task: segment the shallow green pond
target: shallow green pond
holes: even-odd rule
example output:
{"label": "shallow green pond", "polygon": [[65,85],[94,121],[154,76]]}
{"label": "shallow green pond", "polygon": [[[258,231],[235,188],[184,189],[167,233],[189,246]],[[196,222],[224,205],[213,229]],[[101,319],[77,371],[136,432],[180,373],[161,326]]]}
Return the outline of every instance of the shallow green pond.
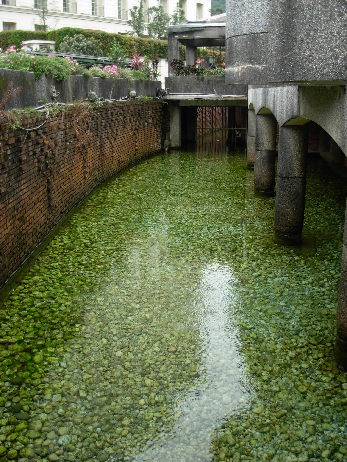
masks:
{"label": "shallow green pond", "polygon": [[308,461],[347,460],[346,429],[347,377],[336,365],[334,355],[335,324],[346,189],[315,160],[309,166],[304,242],[301,247],[284,247],[273,240],[274,198],[254,197],[252,176],[242,156],[172,154],[143,162],[96,190],[65,222],[2,297],[0,353],[0,460],[45,461],[172,461],[249,460]]}

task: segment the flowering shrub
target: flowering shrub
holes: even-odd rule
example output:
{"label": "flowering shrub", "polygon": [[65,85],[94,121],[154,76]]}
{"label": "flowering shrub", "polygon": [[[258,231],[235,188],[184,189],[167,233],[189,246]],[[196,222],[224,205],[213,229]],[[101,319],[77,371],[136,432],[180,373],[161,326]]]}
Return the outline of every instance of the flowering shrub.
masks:
{"label": "flowering shrub", "polygon": [[225,71],[224,67],[221,62],[219,65],[213,65],[209,67],[204,67],[205,62],[203,58],[197,58],[194,65],[185,65],[183,61],[178,59],[172,60],[170,64],[176,76],[181,76],[196,75],[203,76],[220,75],[224,75]]}
{"label": "flowering shrub", "polygon": [[108,65],[104,67],[103,71],[110,75],[108,76],[114,77],[119,76],[118,67],[119,66],[113,65]]}
{"label": "flowering shrub", "polygon": [[155,65],[152,70],[147,61],[139,54],[133,55],[133,65],[131,69],[122,69],[116,65],[107,65],[102,68],[98,66],[93,66],[89,69],[87,69],[69,56],[59,57],[51,54],[43,56],[32,54],[23,50],[19,52],[13,44],[4,53],[0,53],[0,68],[4,68],[22,71],[33,72],[36,80],[43,75],[50,76],[59,81],[66,80],[70,75],[81,74],[90,77],[115,78],[122,78],[146,80],[157,77],[155,70]]}
{"label": "flowering shrub", "polygon": [[140,53],[136,53],[134,54],[133,54],[131,62],[131,68],[135,70],[140,70],[144,68],[146,64],[145,63],[145,59]]}
{"label": "flowering shrub", "polygon": [[7,55],[10,53],[16,53],[17,51],[16,47],[15,45],[11,45],[5,52],[6,56]]}
{"label": "flowering shrub", "polygon": [[0,54],[0,68],[4,68],[22,71],[34,72],[36,80],[43,75],[50,76],[57,80],[64,80],[73,74],[77,73],[79,66],[77,62],[68,57],[65,58],[55,57],[51,55],[45,56],[38,56],[21,51],[17,51],[16,46],[11,46],[2,54]]}

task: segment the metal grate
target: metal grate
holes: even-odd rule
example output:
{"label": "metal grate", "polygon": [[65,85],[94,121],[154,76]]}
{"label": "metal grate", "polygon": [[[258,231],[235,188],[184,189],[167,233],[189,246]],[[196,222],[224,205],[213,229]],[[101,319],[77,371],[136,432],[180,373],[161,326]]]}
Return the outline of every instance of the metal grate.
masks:
{"label": "metal grate", "polygon": [[197,107],[196,124],[196,148],[197,152],[219,153],[234,151],[240,148],[245,143],[246,129],[245,125],[241,112],[236,110],[244,108],[236,108],[217,106]]}

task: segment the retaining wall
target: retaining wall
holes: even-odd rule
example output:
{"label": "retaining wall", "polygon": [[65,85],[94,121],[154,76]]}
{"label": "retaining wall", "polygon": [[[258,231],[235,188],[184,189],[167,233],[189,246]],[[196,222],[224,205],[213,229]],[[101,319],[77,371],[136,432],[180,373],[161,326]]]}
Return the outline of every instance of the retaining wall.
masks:
{"label": "retaining wall", "polygon": [[50,77],[43,76],[36,81],[33,73],[4,69],[0,69],[0,102],[6,93],[8,88],[12,88],[14,91],[8,99],[1,109],[10,109],[17,108],[36,107],[40,105],[51,101],[52,87],[56,89],[58,102],[70,103],[76,100],[83,100],[87,98],[89,92],[93,91],[100,97],[107,99],[118,99],[128,96],[130,90],[135,90],[138,96],[144,96],[155,97],[157,90],[161,88],[161,81],[134,80],[94,77],[90,78],[79,75],[72,76],[64,81],[57,81]]}
{"label": "retaining wall", "polygon": [[[52,116],[48,120],[41,128],[29,132],[19,128],[11,128],[11,123],[4,121],[0,124],[0,286],[15,271],[49,232],[72,207],[87,195],[97,185],[139,159],[161,150],[165,126],[164,105],[159,101],[135,101],[103,103],[101,107],[91,107],[86,104],[71,106]],[[46,120],[43,114],[35,112],[34,114],[23,114],[20,124],[25,128],[38,126]]]}

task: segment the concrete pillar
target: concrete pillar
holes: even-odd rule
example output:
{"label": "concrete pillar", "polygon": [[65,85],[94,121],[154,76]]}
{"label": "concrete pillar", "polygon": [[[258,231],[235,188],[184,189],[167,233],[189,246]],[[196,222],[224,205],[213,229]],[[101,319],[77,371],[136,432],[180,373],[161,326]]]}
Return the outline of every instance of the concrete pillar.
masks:
{"label": "concrete pillar", "polygon": [[346,207],[345,222],[343,243],[342,264],[341,276],[339,290],[339,294],[337,316],[337,343],[339,356],[342,363],[347,369],[347,200],[346,202]]}
{"label": "concrete pillar", "polygon": [[256,191],[265,194],[273,194],[275,183],[275,172],[276,150],[276,119],[270,114],[257,114],[256,119],[255,154],[254,169],[254,186]]}
{"label": "concrete pillar", "polygon": [[186,55],[186,65],[191,65],[192,67],[195,63],[197,55],[196,54],[196,47],[186,46],[185,57]]}
{"label": "concrete pillar", "polygon": [[181,148],[181,108],[178,103],[169,102],[170,125],[170,142],[171,148]]}
{"label": "concrete pillar", "polygon": [[248,118],[247,141],[247,165],[252,168],[253,168],[255,159],[255,146],[256,124],[256,120],[255,111],[252,109],[248,109]]}
{"label": "concrete pillar", "polygon": [[168,75],[173,77],[174,73],[171,67],[171,63],[173,59],[180,59],[179,41],[178,40],[174,33],[169,33],[168,36]]}
{"label": "concrete pillar", "polygon": [[279,141],[278,164],[278,172],[276,192],[275,213],[275,230],[277,234],[292,240],[300,240],[303,225],[305,202],[306,170],[306,161],[308,132],[306,126],[284,126],[280,128]]}

